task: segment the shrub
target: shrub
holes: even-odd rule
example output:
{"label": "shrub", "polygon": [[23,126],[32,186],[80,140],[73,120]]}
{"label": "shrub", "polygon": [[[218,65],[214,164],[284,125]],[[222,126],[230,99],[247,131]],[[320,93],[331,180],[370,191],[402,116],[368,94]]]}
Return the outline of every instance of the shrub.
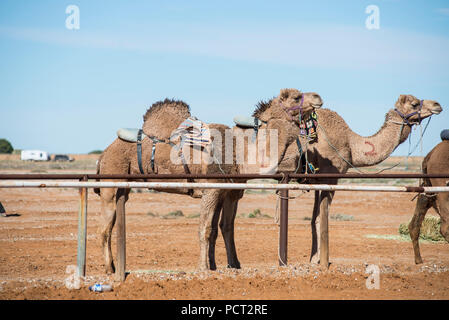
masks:
{"label": "shrub", "polygon": [[94,154],[101,154],[104,152],[101,150],[94,150],[88,153],[89,155]]}
{"label": "shrub", "polygon": [[336,214],[334,215],[330,215],[330,219],[332,220],[343,221],[353,221],[354,219],[354,217],[350,215],[340,214]]}
{"label": "shrub", "polygon": [[161,217],[164,219],[168,219],[173,218],[183,217],[184,215],[182,211],[181,210],[178,210],[170,212],[169,213]]}
{"label": "shrub", "polygon": [[260,209],[255,209],[255,210],[247,215],[247,218],[270,218],[272,217],[266,214],[262,214]]}
{"label": "shrub", "polygon": [[9,141],[5,139],[0,139],[0,153],[6,154],[10,154],[12,153],[14,149]]}
{"label": "shrub", "polygon": [[[441,222],[439,218],[433,216],[429,216],[424,219],[421,227],[420,234],[420,239],[431,241],[445,241],[444,237],[440,233],[440,228]],[[399,234],[403,235],[410,236],[408,227],[408,223],[402,223],[399,227]]]}

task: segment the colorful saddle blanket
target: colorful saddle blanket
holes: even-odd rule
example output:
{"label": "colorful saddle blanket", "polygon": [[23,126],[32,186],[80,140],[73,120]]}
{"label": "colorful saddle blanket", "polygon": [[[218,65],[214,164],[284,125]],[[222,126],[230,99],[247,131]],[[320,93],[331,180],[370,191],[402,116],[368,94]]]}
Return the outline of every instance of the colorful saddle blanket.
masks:
{"label": "colorful saddle blanket", "polygon": [[318,126],[317,120],[317,116],[316,112],[312,112],[308,118],[306,119],[302,119],[299,126],[300,128],[300,136],[306,136],[309,138],[313,139],[317,137],[317,124]]}
{"label": "colorful saddle blanket", "polygon": [[209,145],[211,141],[210,131],[208,125],[195,117],[189,117],[180,124],[178,128],[174,131],[170,137],[170,141],[174,142],[179,139],[182,145],[205,147]]}

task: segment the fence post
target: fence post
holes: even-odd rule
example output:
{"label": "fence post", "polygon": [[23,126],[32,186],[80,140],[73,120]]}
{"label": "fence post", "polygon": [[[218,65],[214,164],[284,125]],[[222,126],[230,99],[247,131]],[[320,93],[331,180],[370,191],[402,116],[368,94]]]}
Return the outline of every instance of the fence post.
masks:
{"label": "fence post", "polygon": [[[88,188],[79,188],[80,201],[79,205],[78,224],[78,237],[77,260],[78,276],[84,277],[86,273],[86,254],[87,232],[87,216],[88,194]],[[83,177],[82,181],[87,181],[87,177]]]}
{"label": "fence post", "polygon": [[[279,246],[279,266],[287,266],[287,257],[288,235],[288,200],[289,194],[288,189],[284,189],[280,191],[280,223]],[[287,174],[282,180],[281,183],[288,183],[289,179]]]}
{"label": "fence post", "polygon": [[118,189],[116,197],[116,216],[117,238],[117,263],[116,276],[118,281],[124,281],[126,276],[125,272],[126,264],[126,235],[125,212],[125,189]]}

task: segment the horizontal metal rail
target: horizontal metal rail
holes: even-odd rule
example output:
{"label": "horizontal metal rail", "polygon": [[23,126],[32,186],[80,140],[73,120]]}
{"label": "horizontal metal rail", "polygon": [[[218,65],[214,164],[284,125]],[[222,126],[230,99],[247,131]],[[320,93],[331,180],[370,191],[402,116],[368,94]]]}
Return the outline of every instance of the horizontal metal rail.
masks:
{"label": "horizontal metal rail", "polygon": [[42,180],[46,179],[51,180],[77,180],[86,179],[105,180],[112,179],[135,180],[141,179],[150,180],[181,179],[278,179],[283,179],[287,176],[291,179],[378,179],[400,179],[444,178],[449,179],[449,173],[444,173],[433,174],[411,173],[380,174],[336,173],[306,174],[295,174],[291,173],[279,174],[0,174],[0,180]]}
{"label": "horizontal metal rail", "polygon": [[82,181],[78,182],[38,181],[0,181],[0,188],[117,188],[121,189],[132,188],[169,189],[187,188],[188,189],[242,189],[285,190],[309,190],[332,191],[364,191],[387,192],[408,192],[431,193],[449,192],[449,186],[433,187],[401,186],[383,186],[345,185],[311,184],[283,184],[237,183],[193,183],[171,182],[88,182]]}

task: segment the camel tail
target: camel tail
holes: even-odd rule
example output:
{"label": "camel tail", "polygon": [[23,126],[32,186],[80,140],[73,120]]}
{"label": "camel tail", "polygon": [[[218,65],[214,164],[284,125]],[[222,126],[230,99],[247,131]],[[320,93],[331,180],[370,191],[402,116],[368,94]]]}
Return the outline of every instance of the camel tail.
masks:
{"label": "camel tail", "polygon": [[[97,165],[96,174],[100,174],[100,166],[103,155],[104,154],[101,154],[98,160]],[[94,188],[94,192],[99,195],[100,195],[100,188]],[[101,181],[98,179],[96,179],[96,181]]]}

